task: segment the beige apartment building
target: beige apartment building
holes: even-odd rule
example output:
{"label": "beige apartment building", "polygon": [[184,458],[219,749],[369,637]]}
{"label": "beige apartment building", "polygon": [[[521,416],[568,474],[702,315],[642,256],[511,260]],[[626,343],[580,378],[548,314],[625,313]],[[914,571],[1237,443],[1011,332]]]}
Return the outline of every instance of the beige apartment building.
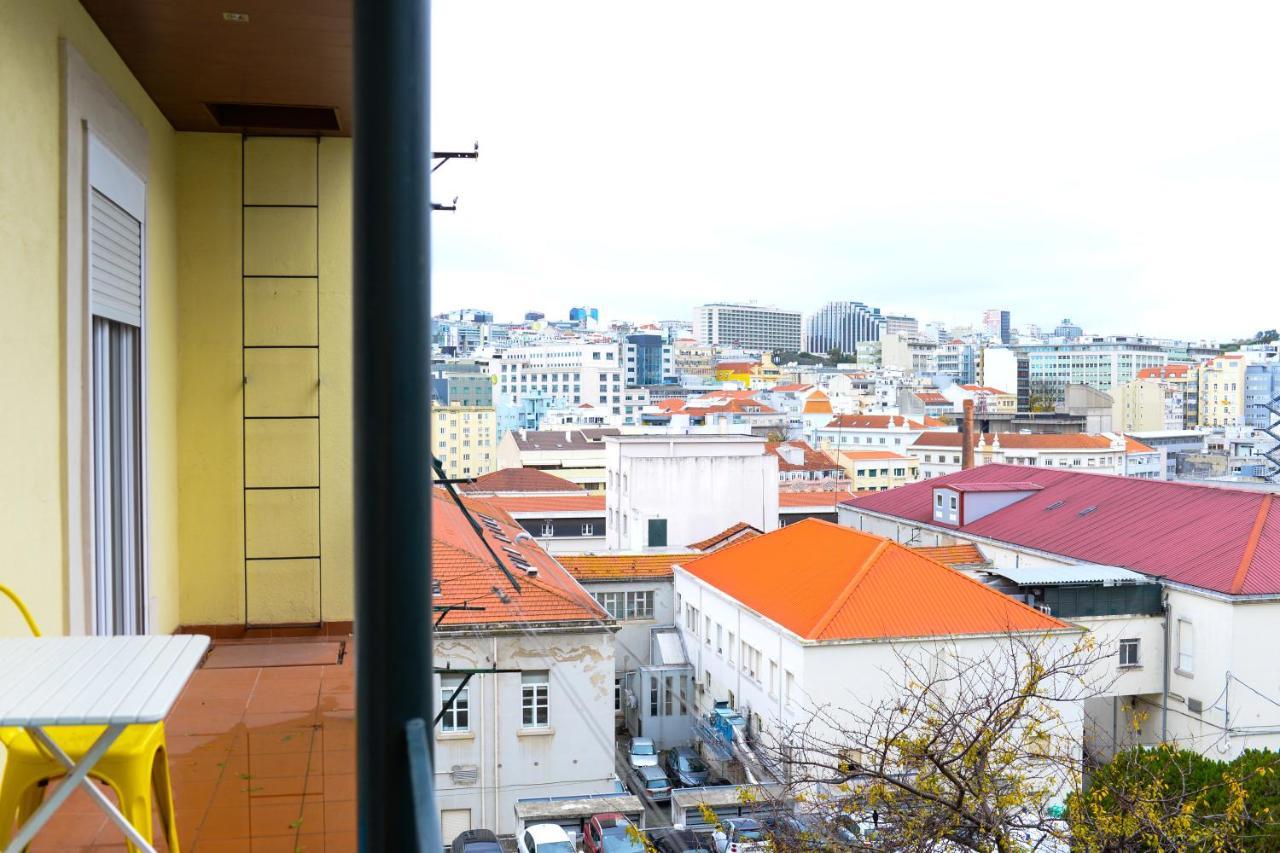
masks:
{"label": "beige apartment building", "polygon": [[1235,426],[1244,423],[1245,405],[1245,376],[1246,362],[1243,356],[1236,354],[1226,354],[1209,359],[1201,367],[1199,373],[1199,425],[1211,427]]}
{"label": "beige apartment building", "polygon": [[432,408],[431,443],[433,453],[441,462],[446,475],[451,478],[476,477],[496,470],[497,443],[496,438],[496,413],[494,407],[463,406],[456,403],[447,406],[437,405]]}

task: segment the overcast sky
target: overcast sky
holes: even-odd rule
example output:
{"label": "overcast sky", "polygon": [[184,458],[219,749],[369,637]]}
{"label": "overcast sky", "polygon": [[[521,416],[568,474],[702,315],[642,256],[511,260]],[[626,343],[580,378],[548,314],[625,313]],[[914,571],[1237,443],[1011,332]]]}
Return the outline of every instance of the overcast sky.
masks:
{"label": "overcast sky", "polygon": [[530,309],[563,319],[572,305],[597,305],[608,319],[691,318],[694,304],[715,299],[754,300],[809,312],[829,300],[853,299],[927,320],[972,324],[986,307],[1009,308],[1015,322],[1050,326],[1068,315],[1092,332],[1226,339],[1280,323],[1280,4],[989,3],[713,2],[490,2],[439,0],[433,4],[433,138],[436,149],[482,145],[479,161],[449,163],[435,176],[434,198],[460,197],[459,210],[434,217],[434,311],[477,306],[514,320]]}

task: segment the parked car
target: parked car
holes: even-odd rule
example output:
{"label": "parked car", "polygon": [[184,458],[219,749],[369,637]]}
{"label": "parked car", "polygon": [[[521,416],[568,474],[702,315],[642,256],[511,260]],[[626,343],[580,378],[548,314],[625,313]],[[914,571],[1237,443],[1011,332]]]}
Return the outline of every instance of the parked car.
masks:
{"label": "parked car", "polygon": [[644,766],[633,769],[633,777],[636,788],[636,793],[656,801],[670,800],[672,789],[671,782],[661,768],[656,766]]}
{"label": "parked car", "polygon": [[639,832],[628,818],[619,813],[606,813],[593,816],[584,824],[583,837],[583,853],[644,853],[645,847]]}
{"label": "parked car", "polygon": [[754,851],[768,851],[771,846],[765,837],[764,829],[760,821],[750,818],[728,818],[723,821],[723,825],[714,832],[713,839],[718,853],[754,853]]}
{"label": "parked car", "polygon": [[576,847],[569,835],[562,827],[556,824],[544,823],[529,826],[518,836],[517,843],[519,853],[576,853]]}
{"label": "parked car", "polygon": [[650,841],[658,853],[706,853],[713,850],[708,841],[705,841],[694,832],[686,828],[662,828],[653,830],[650,834]]}
{"label": "parked car", "polygon": [[629,755],[630,767],[635,768],[650,766],[656,766],[658,762],[658,754],[651,738],[633,737],[630,742],[629,749]]}
{"label": "parked car", "polygon": [[501,853],[502,849],[495,833],[486,829],[470,829],[459,834],[453,841],[450,847],[451,853]]}
{"label": "parked car", "polygon": [[668,777],[677,785],[681,787],[699,787],[707,784],[709,775],[709,769],[695,750],[690,747],[676,747],[664,752],[664,764]]}

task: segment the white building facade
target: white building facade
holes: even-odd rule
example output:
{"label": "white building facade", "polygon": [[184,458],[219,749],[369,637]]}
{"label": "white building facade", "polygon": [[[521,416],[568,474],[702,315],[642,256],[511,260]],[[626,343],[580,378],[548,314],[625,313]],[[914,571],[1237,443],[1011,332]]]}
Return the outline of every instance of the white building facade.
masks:
{"label": "white building facade", "polygon": [[799,350],[801,346],[801,313],[760,305],[736,303],[709,303],[695,307],[694,332],[699,344],[738,347],[749,350]]}
{"label": "white building facade", "polygon": [[606,501],[608,549],[614,551],[682,550],[687,546],[743,521],[765,532],[778,527],[778,457],[765,452],[765,438],[740,434],[699,434],[695,435],[634,435],[606,437]]}

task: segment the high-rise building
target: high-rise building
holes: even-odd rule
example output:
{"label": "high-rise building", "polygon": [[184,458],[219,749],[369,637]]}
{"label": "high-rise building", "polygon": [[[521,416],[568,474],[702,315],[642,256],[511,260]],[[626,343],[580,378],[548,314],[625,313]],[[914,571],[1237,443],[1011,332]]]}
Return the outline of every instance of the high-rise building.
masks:
{"label": "high-rise building", "polygon": [[699,343],[738,347],[749,350],[799,350],[801,345],[801,316],[799,312],[752,304],[732,303],[710,303],[695,307],[694,331]]}
{"label": "high-rise building", "polygon": [[829,302],[805,320],[803,350],[813,353],[828,353],[834,348],[846,353],[855,353],[858,344],[866,341],[879,340],[885,324],[878,308],[872,308],[861,302],[848,301]]}
{"label": "high-rise building", "polygon": [[911,336],[919,336],[919,324],[916,318],[906,315],[899,315],[885,314],[883,333],[893,333]]}
{"label": "high-rise building", "polygon": [[1030,379],[1033,393],[1061,403],[1067,384],[1084,384],[1105,392],[1121,384],[1135,380],[1139,371],[1149,368],[1162,367],[1170,363],[1191,362],[1210,355],[1215,351],[1182,342],[1159,340],[1136,336],[1091,336],[1058,343],[1035,344],[1020,347],[1029,357]]}
{"label": "high-rise building", "polygon": [[1011,324],[1009,311],[1000,309],[988,309],[983,316],[983,324],[987,331],[1005,345],[1011,344]]}
{"label": "high-rise building", "polygon": [[1084,334],[1082,327],[1074,323],[1068,318],[1062,321],[1053,331],[1053,337],[1069,339],[1078,338]]}
{"label": "high-rise building", "polygon": [[524,314],[524,320],[526,323],[530,322],[534,322],[545,319],[545,315],[543,312],[533,311],[529,311]]}
{"label": "high-rise building", "polygon": [[599,323],[599,308],[581,306],[571,308],[569,312],[569,321],[584,329],[597,327]]}
{"label": "high-rise building", "polygon": [[664,335],[657,334],[633,334],[627,336],[622,348],[626,382],[627,386],[637,386],[667,384],[672,384],[678,381],[675,369],[675,346],[666,342]]}

